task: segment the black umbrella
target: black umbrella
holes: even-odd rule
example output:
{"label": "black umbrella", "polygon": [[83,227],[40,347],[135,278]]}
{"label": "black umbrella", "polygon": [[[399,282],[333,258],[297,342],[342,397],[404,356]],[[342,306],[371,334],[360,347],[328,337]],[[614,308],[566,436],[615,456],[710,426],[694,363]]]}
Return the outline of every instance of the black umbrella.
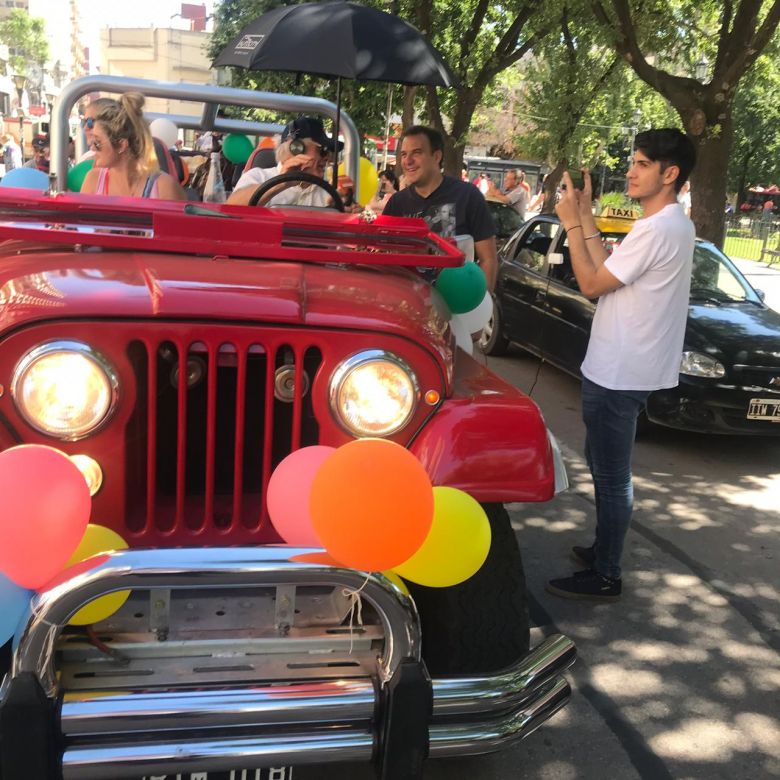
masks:
{"label": "black umbrella", "polygon": [[337,79],[337,113],[333,137],[338,139],[341,78],[448,87],[458,86],[458,80],[439,53],[416,28],[396,16],[352,2],[327,2],[280,6],[264,14],[244,27],[214,61],[214,67],[236,66],[254,70],[284,71],[333,77]]}

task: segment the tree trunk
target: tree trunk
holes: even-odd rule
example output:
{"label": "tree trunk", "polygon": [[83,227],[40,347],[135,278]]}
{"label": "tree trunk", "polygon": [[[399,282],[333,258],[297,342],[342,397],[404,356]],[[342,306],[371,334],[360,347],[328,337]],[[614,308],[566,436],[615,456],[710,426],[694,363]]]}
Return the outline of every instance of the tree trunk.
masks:
{"label": "tree trunk", "polygon": [[719,133],[709,122],[704,132],[697,135],[689,133],[696,146],[697,162],[690,179],[691,185],[691,217],[696,227],[696,235],[712,242],[719,247],[723,247],[725,226],[725,195],[727,187],[727,162],[730,156],[733,138],[733,127],[731,117],[731,105],[719,112]]}
{"label": "tree trunk", "polygon": [[418,88],[417,86],[407,86],[404,88],[402,112],[402,129],[405,129],[414,123],[414,109],[415,99]]}
{"label": "tree trunk", "polygon": [[557,201],[557,190],[564,171],[569,163],[566,159],[562,159],[556,165],[548,174],[545,180],[544,188],[545,198],[541,209],[541,213],[550,214],[554,213],[555,206]]}

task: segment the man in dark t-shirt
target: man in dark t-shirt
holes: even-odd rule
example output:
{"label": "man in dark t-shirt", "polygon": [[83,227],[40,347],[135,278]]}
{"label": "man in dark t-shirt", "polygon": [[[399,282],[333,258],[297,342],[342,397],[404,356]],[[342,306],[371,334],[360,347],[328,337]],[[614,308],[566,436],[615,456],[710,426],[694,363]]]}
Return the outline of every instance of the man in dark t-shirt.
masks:
{"label": "man in dark t-shirt", "polygon": [[392,196],[382,212],[385,216],[420,217],[426,220],[431,230],[445,237],[468,234],[474,239],[476,257],[487,278],[488,288],[492,291],[495,285],[497,270],[495,227],[483,195],[474,185],[442,174],[443,140],[439,132],[426,126],[415,125],[406,129],[401,137],[400,160],[407,186]]}

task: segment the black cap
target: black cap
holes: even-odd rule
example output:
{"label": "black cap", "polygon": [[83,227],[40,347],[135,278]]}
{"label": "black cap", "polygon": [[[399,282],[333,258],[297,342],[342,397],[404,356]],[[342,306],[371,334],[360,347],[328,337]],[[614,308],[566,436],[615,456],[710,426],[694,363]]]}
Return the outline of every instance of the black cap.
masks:
{"label": "black cap", "polygon": [[[323,123],[320,119],[311,117],[299,117],[288,124],[282,133],[281,139],[282,143],[288,140],[309,138],[316,143],[320,144],[323,148],[333,151],[334,149],[333,139],[325,134]],[[340,141],[338,147],[340,151],[343,147],[343,143]]]}
{"label": "black cap", "polygon": [[50,146],[50,140],[48,135],[38,135],[33,139],[32,144],[33,148],[37,150],[42,150]]}

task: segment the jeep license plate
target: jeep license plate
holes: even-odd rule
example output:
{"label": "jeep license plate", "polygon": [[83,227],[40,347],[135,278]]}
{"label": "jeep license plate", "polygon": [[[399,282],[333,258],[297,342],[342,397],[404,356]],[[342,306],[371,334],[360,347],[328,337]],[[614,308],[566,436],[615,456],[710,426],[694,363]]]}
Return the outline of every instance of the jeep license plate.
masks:
{"label": "jeep license plate", "polygon": [[768,399],[754,398],[749,401],[749,406],[747,414],[747,419],[752,420],[760,420],[780,423],[780,400],[776,399]]}
{"label": "jeep license plate", "polygon": [[173,774],[145,776],[142,780],[293,780],[293,767],[276,767],[278,768],[245,769],[215,772],[189,772]]}

